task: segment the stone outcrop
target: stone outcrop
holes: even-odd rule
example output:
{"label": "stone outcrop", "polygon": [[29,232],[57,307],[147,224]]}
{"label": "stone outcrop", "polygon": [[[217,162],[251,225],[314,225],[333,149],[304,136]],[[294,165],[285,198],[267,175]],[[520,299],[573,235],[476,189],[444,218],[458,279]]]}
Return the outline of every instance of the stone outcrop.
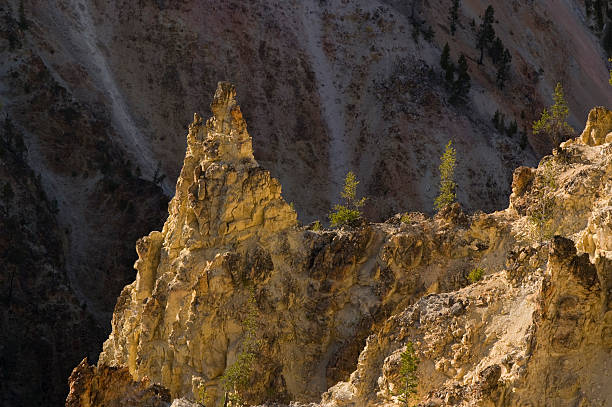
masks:
{"label": "stone outcrop", "polygon": [[[413,342],[420,358],[418,395],[412,401],[428,406],[540,406],[608,405],[612,400],[609,369],[612,364],[612,345],[610,339],[612,315],[611,289],[612,257],[609,250],[612,185],[612,145],[607,143],[591,145],[575,140],[564,144],[553,156],[546,157],[537,169],[516,169],[508,214],[516,245],[508,253],[504,270],[460,291],[425,297],[404,311],[389,318],[381,328],[369,337],[350,380],[338,383],[323,395],[320,406],[366,406],[398,404],[400,355],[408,341]],[[549,202],[543,213],[552,237],[533,236],[533,209],[542,199]],[[606,128],[607,117],[598,107],[591,114],[591,129]]]}
{"label": "stone outcrop", "polygon": [[222,375],[239,357],[245,337],[244,316],[254,313],[259,343],[254,374],[243,394],[248,402],[303,400],[316,401],[327,388],[350,376],[368,334],[389,317],[426,294],[454,290],[467,284],[466,275],[479,263],[498,270],[503,264],[502,254],[512,243],[504,214],[466,216],[456,204],[432,219],[414,213],[404,223],[398,218],[353,230],[316,231],[297,227],[296,214],[280,195],[280,185],[253,160],[250,138],[230,84],[220,83],[211,106],[213,115],[205,124],[197,114],[189,129],[187,153],[175,196],[169,206],[169,217],[161,232],[152,232],[137,243],[136,281],[125,288],[118,300],[113,319],[113,331],[104,346],[99,365],[127,367],[136,381],[145,377],[168,388],[173,397],[197,398],[203,388],[207,397],[219,400],[223,395]]}
{"label": "stone outcrop", "polygon": [[590,111],[586,125],[586,126],[579,139],[585,144],[595,146],[612,142],[612,112],[604,107],[596,107]]}
{"label": "stone outcrop", "polygon": [[[322,406],[370,406],[399,404],[401,355],[408,341],[413,342],[420,360],[418,394],[411,400],[428,406],[603,405],[612,398],[604,384],[609,379],[612,284],[609,227],[612,174],[612,144],[589,145],[576,141],[566,143],[536,169],[518,168],[508,210],[466,216],[455,203],[431,218],[417,213],[391,218],[386,223],[365,225],[357,229],[315,230],[298,226],[294,210],[282,199],[280,186],[252,157],[251,142],[231,84],[220,82],[211,107],[213,116],[204,123],[198,114],[189,128],[187,153],[164,228],[138,240],[137,279],[123,290],[114,312],[113,329],[96,368],[80,365],[72,377],[72,399],[107,391],[95,381],[112,367],[123,379],[128,371],[137,390],[155,383],[167,388],[175,406],[188,406],[195,401],[217,404],[236,389],[247,403],[312,403]],[[257,346],[246,382],[228,387],[227,376],[249,346]],[[470,285],[467,276],[475,268],[485,269],[485,279]]]}
{"label": "stone outcrop", "polygon": [[146,378],[139,381],[134,381],[127,368],[120,368],[104,366],[98,367],[90,366],[85,358],[73,371],[69,379],[70,389],[66,402],[66,407],[96,407],[100,406],[111,407],[145,406],[150,407],[167,407],[170,400],[170,394],[164,387],[156,384],[150,384]]}

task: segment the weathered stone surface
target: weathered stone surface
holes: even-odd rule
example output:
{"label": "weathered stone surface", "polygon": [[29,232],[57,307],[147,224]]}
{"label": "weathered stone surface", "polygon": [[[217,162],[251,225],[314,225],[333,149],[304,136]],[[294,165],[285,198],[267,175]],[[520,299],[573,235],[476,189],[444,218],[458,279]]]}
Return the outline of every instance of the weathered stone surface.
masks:
{"label": "weathered stone surface", "polygon": [[588,119],[586,126],[580,137],[581,140],[584,144],[594,146],[600,145],[606,143],[612,142],[612,111],[611,111],[604,107],[596,107],[589,112]]}
{"label": "weathered stone surface", "polygon": [[73,371],[69,379],[70,389],[66,402],[66,407],[131,407],[136,406],[159,407],[167,407],[170,400],[170,395],[167,389],[155,384],[151,385],[146,377],[138,383],[134,381],[126,368],[121,368],[104,366],[98,367],[90,366],[85,358]]}
{"label": "weathered stone surface", "polygon": [[[401,354],[409,340],[414,343],[420,361],[418,394],[410,401],[436,406],[471,406],[560,405],[604,405],[612,396],[604,384],[609,382],[612,274],[607,219],[611,196],[611,146],[567,142],[536,169],[518,170],[509,209],[496,213],[465,215],[458,204],[449,206],[432,218],[413,215],[405,224],[398,216],[383,224],[365,224],[357,229],[316,231],[298,227],[295,213],[280,196],[280,185],[253,160],[250,139],[231,84],[220,83],[211,107],[214,115],[205,123],[197,114],[189,129],[187,154],[163,231],[153,233],[137,242],[136,282],[125,287],[115,309],[112,334],[105,343],[98,369],[108,365],[128,370],[136,383],[145,378],[168,388],[177,405],[188,405],[205,392],[207,399],[220,403],[226,390],[221,377],[238,358],[248,334],[243,321],[252,314],[259,346],[253,372],[241,394],[248,403],[317,403],[320,407],[399,405]],[[533,234],[534,210],[543,210],[549,234]],[[483,280],[469,286],[466,276],[476,266],[486,270]]]}
{"label": "weathered stone surface", "polygon": [[219,399],[223,394],[219,378],[238,356],[244,336],[242,321],[248,312],[249,291],[255,298],[258,337],[262,342],[254,373],[245,396],[251,402],[301,400],[317,400],[323,391],[351,374],[366,338],[374,327],[424,294],[453,290],[467,284],[466,273],[478,263],[502,266],[503,253],[510,243],[503,214],[467,216],[455,205],[433,219],[415,217],[411,224],[376,224],[352,230],[314,231],[297,228],[295,212],[280,198],[280,185],[254,161],[249,137],[231,85],[221,82],[212,104],[213,115],[205,124],[197,114],[189,129],[187,153],[175,196],[169,206],[169,217],[161,233],[155,231],[138,242],[137,278],[119,297],[113,320],[113,330],[100,357],[100,365],[126,366],[136,381],[146,377],[169,388],[173,397],[195,398],[203,385],[209,397]]}

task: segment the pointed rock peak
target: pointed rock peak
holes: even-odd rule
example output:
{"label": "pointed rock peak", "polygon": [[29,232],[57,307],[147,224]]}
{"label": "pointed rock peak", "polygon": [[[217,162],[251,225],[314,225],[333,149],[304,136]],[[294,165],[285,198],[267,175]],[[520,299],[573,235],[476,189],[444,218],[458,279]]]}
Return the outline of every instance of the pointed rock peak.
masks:
{"label": "pointed rock peak", "polygon": [[210,161],[221,161],[232,162],[236,165],[255,165],[251,138],[247,131],[246,124],[236,100],[236,91],[234,85],[228,82],[219,82],[211,106],[213,116],[208,119],[204,127],[202,118],[198,113],[194,113],[194,121],[189,127],[188,142],[189,152],[194,156],[203,157]]}
{"label": "pointed rock peak", "polygon": [[[193,122],[189,127],[187,151],[182,171],[177,182],[176,194],[170,205],[170,216],[164,228],[164,235],[172,241],[174,247],[215,247],[231,242],[238,242],[253,237],[260,237],[295,226],[297,218],[296,212],[281,198],[281,184],[256,162],[253,156],[252,143],[239,107],[236,101],[236,91],[234,86],[227,82],[220,82],[211,105],[213,115],[204,124],[201,116],[195,112]],[[142,287],[151,287],[152,280],[144,277],[151,273],[142,272]],[[147,269],[147,264],[142,263],[140,268]]]}
{"label": "pointed rock peak", "polygon": [[223,121],[224,118],[228,116],[228,112],[236,105],[236,91],[234,85],[228,82],[219,82],[211,105],[211,110],[216,119]]}

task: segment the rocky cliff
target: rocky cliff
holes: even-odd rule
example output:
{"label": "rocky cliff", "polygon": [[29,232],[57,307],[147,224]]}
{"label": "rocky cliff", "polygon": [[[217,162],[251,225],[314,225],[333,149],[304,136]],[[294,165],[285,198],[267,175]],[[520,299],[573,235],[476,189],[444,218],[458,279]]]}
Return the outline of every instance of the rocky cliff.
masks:
{"label": "rocky cliff", "polygon": [[[281,197],[280,184],[254,161],[249,135],[232,85],[220,82],[211,105],[213,116],[205,122],[196,113],[187,137],[187,152],[164,228],[137,241],[137,279],[120,293],[113,317],[113,330],[94,369],[83,363],[74,370],[68,406],[97,405],[95,400],[114,400],[115,406],[125,402],[113,387],[91,384],[114,380],[143,394],[151,382],[167,388],[174,405],[187,405],[196,400],[213,406],[235,391],[248,404],[280,402],[317,403],[322,406],[398,405],[400,355],[408,342],[414,343],[420,362],[418,370],[418,393],[412,400],[427,405],[535,405],[605,405],[611,401],[609,368],[612,361],[610,337],[611,249],[612,146],[609,142],[612,113],[604,108],[593,109],[582,137],[565,143],[535,169],[520,167],[515,173],[509,207],[503,211],[466,216],[456,204],[429,218],[417,212],[355,229],[327,230],[297,226],[295,212]],[[243,383],[230,377],[246,358],[250,354]],[[484,270],[484,279],[471,285],[467,275],[476,268]]]}
{"label": "rocky cliff", "polygon": [[[97,349],[109,331],[113,305],[123,286],[133,280],[133,240],[162,225],[187,144],[180,129],[187,129],[193,111],[204,111],[218,80],[227,79],[239,85],[254,144],[254,155],[283,185],[285,198],[295,206],[301,221],[323,220],[337,198],[342,178],[351,169],[361,181],[360,188],[370,199],[365,210],[371,220],[380,221],[404,210],[431,212],[437,174],[437,159],[451,137],[463,159],[457,170],[460,202],[467,211],[503,209],[507,204],[513,169],[520,165],[534,166],[539,154],[550,152],[550,145],[523,133],[549,100],[556,81],[563,81],[575,128],[583,124],[591,105],[612,103],[607,86],[606,55],[599,42],[610,29],[603,0],[586,10],[583,0],[461,0],[456,33],[451,36],[447,18],[451,2],[376,0],[269,0],[256,2],[207,0],[84,1],[80,0],[5,0],[0,3],[0,120],[11,123],[22,137],[27,166],[40,177],[37,195],[44,193],[54,210],[47,214],[54,225],[52,256],[63,259],[57,271],[68,279],[70,295],[86,308],[82,322],[90,327],[87,349]],[[503,90],[496,84],[496,68],[488,55],[479,66],[474,32],[488,3],[495,7],[495,31],[513,58]],[[462,52],[466,55],[473,84],[465,103],[449,103],[450,92],[439,65],[440,51],[448,41],[454,63]],[[63,398],[64,388],[44,397],[37,386],[28,387],[8,370],[5,383],[20,383],[16,404],[29,404],[32,394],[57,405]],[[59,339],[63,328],[41,313],[49,343],[74,365],[86,355],[81,351],[71,354]],[[491,120],[496,110],[518,123],[518,133],[510,134],[495,128]],[[43,267],[25,268],[13,278],[16,284],[28,285],[28,272],[45,279]],[[20,218],[30,231],[47,218],[40,211]],[[31,355],[31,367],[43,377],[53,364]],[[30,207],[30,195],[17,193],[11,203],[16,209]],[[16,319],[34,333],[39,321],[26,315]],[[4,293],[11,289],[9,271],[2,278]],[[70,371],[54,371],[59,383]],[[14,185],[11,177],[3,173],[0,182]],[[54,307],[55,303],[45,298],[40,308]]]}

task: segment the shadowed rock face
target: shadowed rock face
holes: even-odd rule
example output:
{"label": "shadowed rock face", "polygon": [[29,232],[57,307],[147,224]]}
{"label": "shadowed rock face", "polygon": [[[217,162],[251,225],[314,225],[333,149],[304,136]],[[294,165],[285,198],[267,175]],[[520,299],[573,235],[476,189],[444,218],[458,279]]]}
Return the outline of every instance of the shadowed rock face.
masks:
{"label": "shadowed rock face", "polygon": [[[413,342],[418,358],[418,392],[411,402],[445,406],[486,406],[606,404],[612,396],[605,384],[609,380],[612,259],[600,219],[610,215],[611,144],[586,145],[580,138],[566,142],[535,169],[518,168],[508,209],[490,214],[465,215],[455,203],[431,218],[416,213],[352,230],[317,231],[296,227],[296,214],[280,196],[280,185],[253,159],[250,138],[231,84],[220,83],[211,106],[214,115],[204,123],[198,114],[189,128],[187,153],[164,228],[138,241],[137,281],[125,287],[115,309],[112,334],[105,343],[97,368],[79,365],[71,377],[71,401],[90,394],[111,397],[98,377],[132,375],[134,389],[145,378],[168,389],[174,406],[190,406],[204,394],[209,402],[221,402],[228,389],[222,377],[240,356],[251,332],[243,320],[252,318],[258,345],[248,383],[234,387],[249,404],[294,401],[292,405],[347,406],[398,405],[402,382],[400,357],[408,341]],[[542,199],[549,200],[545,227],[534,227],[532,209]],[[605,110],[587,125],[609,133]],[[475,266],[485,269],[485,279],[470,285],[466,277]],[[112,398],[131,397],[133,390],[119,390]],[[133,405],[145,405],[156,396],[151,394]],[[554,237],[547,239],[542,230],[550,230]]]}

